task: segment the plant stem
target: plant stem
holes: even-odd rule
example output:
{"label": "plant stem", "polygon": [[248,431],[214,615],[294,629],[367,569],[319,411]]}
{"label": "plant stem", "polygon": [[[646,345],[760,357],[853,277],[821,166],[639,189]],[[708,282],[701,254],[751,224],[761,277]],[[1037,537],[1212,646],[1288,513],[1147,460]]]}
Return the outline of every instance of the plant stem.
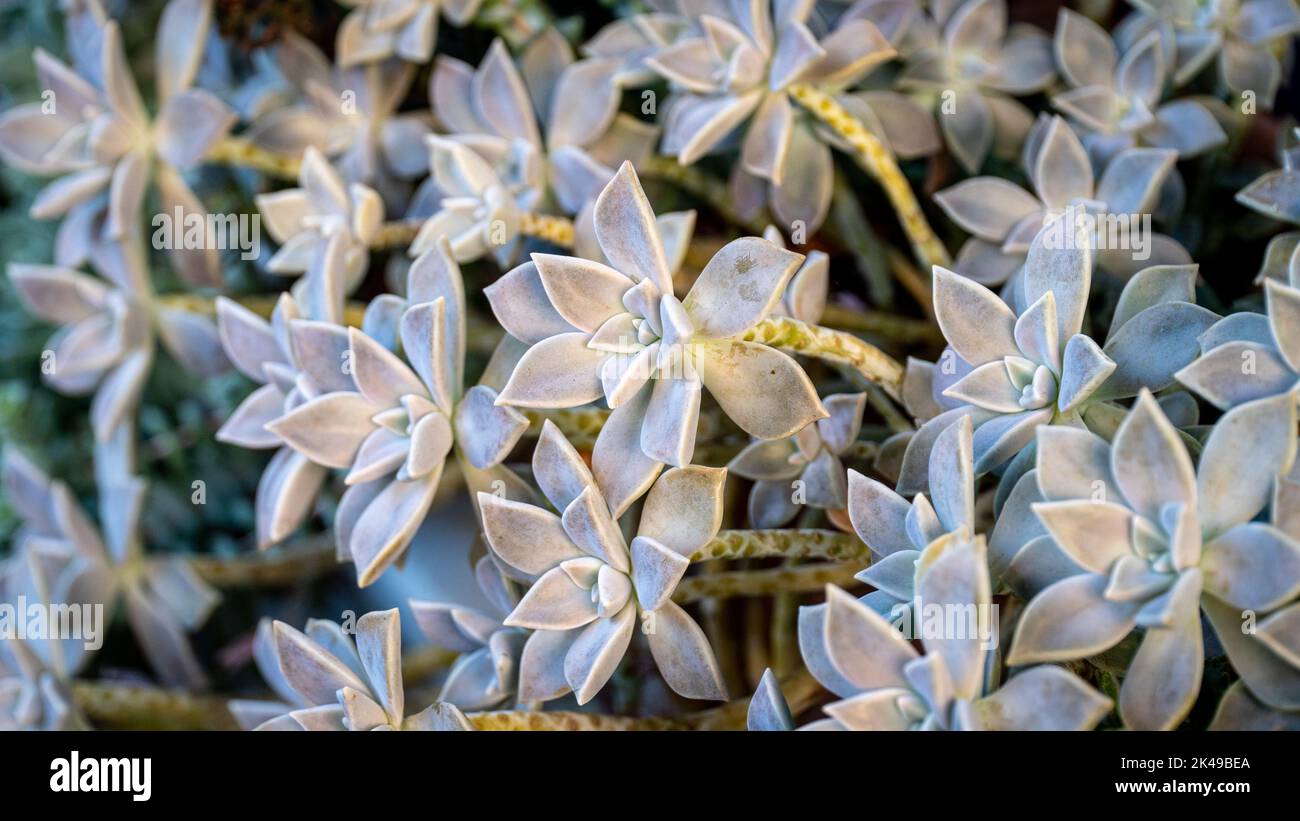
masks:
{"label": "plant stem", "polygon": [[294,546],[277,548],[266,552],[243,554],[229,557],[197,556],[190,558],[191,566],[201,578],[217,587],[271,587],[292,585],[332,572],[339,567],[333,535],[327,533]]}
{"label": "plant stem", "polygon": [[[212,318],[216,314],[215,301],[212,297],[190,293],[173,293],[159,296],[156,301],[160,307],[183,310]],[[270,295],[253,294],[226,297],[264,318],[270,318],[279,299],[280,294]],[[367,305],[357,301],[349,301],[345,306],[344,323],[349,326],[361,327]]]}
{"label": "plant stem", "polygon": [[818,359],[849,368],[866,382],[879,385],[894,399],[901,401],[901,391],[904,369],[898,362],[874,346],[848,333],[808,324],[789,317],[767,317],[741,336],[743,340],[758,342],[790,352]]}
{"label": "plant stem", "polygon": [[476,730],[503,731],[654,731],[691,729],[691,725],[684,721],[654,717],[634,717],[561,711],[547,712],[517,711],[488,711],[467,713],[466,717]]}
{"label": "plant stem", "polygon": [[217,142],[205,158],[209,162],[254,170],[276,177],[289,180],[297,180],[301,164],[301,157],[271,151],[258,146],[245,138],[229,136]]}
{"label": "plant stem", "polygon": [[850,113],[829,94],[806,84],[796,84],[790,88],[791,96],[853,147],[857,161],[885,190],[919,261],[928,269],[932,265],[950,266],[950,258],[946,249],[931,228],[911,188],[889,149],[859,120]]}
{"label": "plant stem", "polygon": [[783,593],[803,593],[823,590],[828,583],[840,586],[851,583],[855,573],[863,569],[863,561],[847,561],[828,564],[815,564],[752,570],[739,570],[693,576],[683,579],[678,585],[672,599],[681,605],[707,598],[723,598],[743,596],[762,596]]}
{"label": "plant stem", "polygon": [[870,551],[855,535],[832,530],[812,529],[769,529],[765,530],[724,530],[689,558],[693,562],[727,559],[776,557],[795,558],[812,558],[839,561],[857,561],[860,567],[869,561]]}
{"label": "plant stem", "polygon": [[826,306],[821,321],[823,325],[837,329],[879,335],[903,343],[941,343],[943,339],[941,331],[934,325],[928,322],[881,311],[869,310],[854,310],[833,303]]}
{"label": "plant stem", "polygon": [[238,728],[223,699],[148,686],[98,681],[75,681],[71,686],[73,699],[78,709],[91,721],[114,728],[161,730],[230,730]]}
{"label": "plant stem", "polygon": [[[563,216],[538,214],[526,212],[521,215],[519,230],[523,235],[540,239],[562,248],[571,249],[574,243],[574,226],[571,220]],[[393,249],[409,245],[417,236],[422,226],[422,222],[403,220],[383,224],[375,237],[370,243],[370,247],[377,249]]]}

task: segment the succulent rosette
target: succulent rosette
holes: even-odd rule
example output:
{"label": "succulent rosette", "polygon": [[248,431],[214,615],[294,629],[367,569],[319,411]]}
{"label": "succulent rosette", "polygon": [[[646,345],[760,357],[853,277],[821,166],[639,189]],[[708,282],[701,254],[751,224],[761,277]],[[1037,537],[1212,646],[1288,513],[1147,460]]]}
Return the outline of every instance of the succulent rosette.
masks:
{"label": "succulent rosette", "polygon": [[899,78],[899,87],[914,89],[937,97],[939,125],[949,150],[968,173],[977,173],[996,144],[1019,144],[1032,121],[1032,116],[1014,97],[1039,93],[1049,87],[1055,78],[1049,37],[1034,27],[1022,24],[1009,27],[1005,0],[970,0],[954,7],[942,25],[942,39],[909,55],[907,66]]}
{"label": "succulent rosette", "polygon": [[1267,614],[1294,600],[1300,591],[1300,543],[1281,527],[1253,520],[1271,502],[1279,476],[1290,470],[1296,450],[1296,407],[1289,395],[1257,400],[1230,410],[1208,435],[1195,467],[1188,446],[1149,392],[1144,391],[1110,442],[1076,428],[1043,428],[1039,433],[1037,480],[1043,499],[1031,508],[1065,559],[1052,571],[1064,576],[1029,599],[1006,660],[1012,666],[1092,657],[1116,645],[1137,628],[1143,630],[1137,651],[1126,667],[1118,707],[1126,725],[1136,729],[1171,729],[1184,719],[1199,691],[1206,652],[1200,619],[1204,613],[1229,659],[1255,696],[1286,709],[1296,709],[1300,676],[1285,645],[1293,613],[1286,609],[1257,634],[1241,629],[1246,612]]}
{"label": "succulent rosette", "polygon": [[623,161],[637,161],[651,150],[658,130],[618,111],[621,90],[616,81],[614,59],[595,58],[577,59],[565,38],[553,29],[529,45],[516,65],[501,39],[495,40],[477,69],[453,57],[439,56],[430,81],[430,100],[447,134],[430,140],[432,177],[417,194],[412,208],[426,220],[411,247],[412,255],[421,253],[443,235],[449,236],[459,261],[468,261],[492,252],[503,266],[516,259],[521,241],[520,224],[525,215],[550,205],[552,198],[565,213],[576,214],[601,191]]}
{"label": "succulent rosette", "polygon": [[[460,271],[446,242],[424,254],[411,267],[408,283],[408,302],[397,323],[396,338],[400,340],[405,360],[363,331],[348,328],[346,357],[330,343],[297,353],[303,370],[336,370],[350,378],[351,386],[309,397],[263,427],[318,466],[349,470],[344,481],[350,487],[340,501],[335,527],[340,556],[355,562],[360,586],[367,586],[402,556],[432,505],[447,458],[459,432],[473,467],[484,470],[501,461],[528,424],[519,412],[493,405],[496,393],[486,386],[464,392],[465,300]],[[319,330],[301,320],[291,324],[295,335]],[[338,340],[335,329],[320,333],[331,342]]]}
{"label": "succulent rosette", "polygon": [[[1051,219],[1067,215],[1080,222],[1085,215],[1098,219],[1108,214],[1140,217],[1155,212],[1161,191],[1178,155],[1170,149],[1132,148],[1121,151],[1109,161],[1099,179],[1094,179],[1094,167],[1080,139],[1063,119],[1042,117],[1031,131],[1024,148],[1024,166],[1033,187],[1032,193],[1000,177],[983,176],[965,180],[934,195],[937,203],[957,224],[972,235],[959,251],[955,267],[984,285],[999,285],[1015,276],[1033,239]],[[1144,238],[1137,233],[1142,226],[1130,224],[1117,232],[1115,245],[1092,236],[1086,240],[1097,252],[1098,265],[1116,274],[1129,275],[1148,264],[1189,264],[1191,257],[1174,239],[1158,233]],[[1149,242],[1147,259],[1139,259],[1132,239]]]}
{"label": "succulent rosette", "polygon": [[402,673],[400,618],[397,609],[367,613],[356,620],[355,638],[331,622],[310,621],[305,633],[277,620],[272,627],[274,655],[285,686],[306,705],[258,725],[257,730],[320,731],[427,731],[472,729],[461,711],[452,705],[437,703],[408,716]]}
{"label": "succulent rosette", "polygon": [[1089,136],[1103,147],[1097,148],[1104,157],[1137,143],[1175,150],[1180,158],[1193,157],[1224,144],[1228,138],[1212,112],[1201,102],[1190,98],[1161,103],[1169,69],[1160,32],[1149,32],[1121,55],[1110,35],[1092,20],[1068,9],[1061,9],[1054,40],[1056,62],[1071,89],[1052,96],[1053,105],[1090,132]]}
{"label": "succulent rosette", "polygon": [[1204,3],[1181,0],[1133,0],[1133,4],[1140,12],[1140,18],[1132,24],[1136,32],[1155,29],[1160,32],[1174,84],[1180,86],[1189,82],[1213,61],[1217,63],[1217,77],[1220,84],[1237,96],[1249,92],[1263,109],[1270,109],[1283,78],[1283,64],[1293,38],[1300,30],[1300,9],[1293,0],[1213,0]]}
{"label": "succulent rosette", "polygon": [[1033,240],[1020,282],[1026,308],[1018,313],[979,283],[936,266],[934,279],[936,316],[950,347],[929,372],[934,397],[956,403],[927,421],[907,445],[898,490],[907,495],[925,488],[930,450],[937,436],[959,417],[969,414],[975,427],[973,442],[974,471],[978,476],[1001,467],[1030,446],[1040,425],[1088,425],[1090,406],[1136,395],[1141,389],[1162,390],[1174,384],[1176,372],[1198,356],[1198,337],[1219,318],[1212,312],[1194,304],[1195,267],[1171,266],[1148,267],[1126,285],[1104,347],[1082,332],[1091,281],[1092,254],[1086,242],[1055,248],[1053,228],[1050,224]]}
{"label": "succulent rosette", "polygon": [[[10,164],[30,173],[59,177],[43,189],[32,204],[31,215],[38,219],[61,218],[55,262],[64,267],[78,267],[89,259],[101,236],[117,241],[137,233],[150,179],[154,174],[163,213],[170,215],[177,211],[206,218],[207,212],[180,173],[197,165],[234,124],[236,114],[210,92],[191,87],[198,70],[212,14],[212,0],[178,0],[167,5],[159,25],[156,48],[159,112],[151,119],[130,71],[117,22],[108,18],[98,0],[86,0],[68,14],[69,49],[76,56],[71,67],[38,48],[34,54],[42,87],[50,92],[41,102],[19,105],[0,116],[0,155]],[[168,254],[178,273],[190,283],[210,285],[222,282],[218,255],[213,248],[187,248],[178,243]]]}
{"label": "succulent rosette", "polygon": [[749,518],[759,528],[781,527],[796,517],[802,505],[829,510],[843,510],[849,499],[842,457],[857,440],[867,395],[859,393],[826,396],[822,401],[830,416],[807,426],[788,439],[753,441],[727,465],[729,472],[755,481],[748,504]]}
{"label": "succulent rosette", "polygon": [[[1109,711],[1111,701],[1062,667],[1040,664],[1001,681],[987,673],[989,665],[996,661],[996,623],[990,623],[987,635],[921,637],[925,653],[918,652],[893,623],[844,591],[828,585],[825,604],[800,610],[800,649],[812,675],[841,699],[823,707],[829,717],[800,728],[815,730],[1091,730]],[[966,534],[944,534],[925,547],[915,562],[915,612],[923,608],[959,608],[988,613],[992,605],[984,539]]]}
{"label": "succulent rosette", "polygon": [[787,225],[799,221],[813,231],[823,222],[830,204],[834,171],[830,145],[799,112],[789,93],[792,86],[803,83],[835,91],[851,87],[896,52],[870,20],[848,19],[820,38],[808,26],[813,3],[774,4],[771,0],[753,0],[692,10],[692,30],[648,59],[645,64],[669,81],[674,91],[665,105],[662,151],[688,166],[720,148],[733,132],[743,131],[736,185],[743,189],[768,189],[768,202],[779,221]]}
{"label": "succulent rosette", "polygon": [[516,693],[521,653],[529,635],[526,630],[505,626],[504,621],[518,605],[519,596],[513,583],[504,577],[493,558],[485,555],[474,564],[474,574],[488,608],[483,609],[436,601],[412,600],[409,605],[422,632],[435,646],[461,653],[448,672],[437,700],[468,710],[491,709],[510,703]]}
{"label": "succulent rosette", "polygon": [[[52,480],[26,458],[9,448],[4,454],[4,487],[23,523],[17,563],[7,576],[4,593],[17,601],[75,607],[101,607],[105,626],[120,607],[150,665],[161,680],[177,686],[203,688],[208,680],[185,635],[201,626],[219,601],[220,595],[199,576],[183,556],[145,556],[139,528],[147,488],[139,478],[120,478],[101,490],[102,531],[89,520],[65,483]],[[41,662],[59,675],[75,675],[94,655],[85,636],[69,635],[32,643],[30,648]]]}
{"label": "succulent rosette", "polygon": [[482,0],[346,0],[347,4],[354,7],[340,26],[336,41],[339,64],[345,67],[386,59],[394,56],[418,64],[427,62],[432,54],[437,37],[438,19],[441,14],[455,25],[463,26],[471,22],[483,4]]}
{"label": "succulent rosette", "polygon": [[704,386],[731,419],[750,434],[765,439],[785,438],[827,414],[807,376],[791,356],[739,337],[770,314],[804,258],[757,237],[729,242],[709,261],[685,299],[676,299],[667,259],[651,207],[630,164],[625,164],[597,199],[594,212],[595,231],[609,266],[575,258],[538,254],[485,290],[500,323],[511,335],[530,345],[497,399],[500,404],[539,408],[574,408],[604,398],[613,411],[597,439],[592,467],[616,516],[647,489],[664,465],[684,466],[691,462]]}
{"label": "succulent rosette", "polygon": [[691,699],[726,699],[719,665],[703,631],[683,608],[671,600],[673,592],[689,566],[690,557],[717,534],[722,518],[722,493],[726,470],[696,466],[676,467],[664,472],[649,490],[631,544],[626,541],[600,481],[573,446],[548,421],[539,439],[532,460],[534,478],[559,515],[534,505],[514,502],[483,492],[479,496],[484,533],[496,556],[523,578],[535,580],[503,624],[533,630],[520,658],[518,698],[522,701],[548,701],[572,692],[580,705],[589,702],[605,686],[625,654],[639,623],[658,669],[673,692]]}

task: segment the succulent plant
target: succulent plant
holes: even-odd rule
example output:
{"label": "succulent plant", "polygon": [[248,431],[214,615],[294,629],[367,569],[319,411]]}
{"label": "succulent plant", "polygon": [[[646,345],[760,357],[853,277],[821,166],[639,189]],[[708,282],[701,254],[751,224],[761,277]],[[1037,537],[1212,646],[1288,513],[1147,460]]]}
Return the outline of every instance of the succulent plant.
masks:
{"label": "succulent plant", "polygon": [[[340,358],[334,345],[325,344],[298,351],[304,371],[319,372],[337,369],[350,377],[351,387],[309,397],[263,427],[316,465],[349,470],[335,525],[340,553],[355,562],[360,586],[370,585],[402,555],[432,503],[458,428],[482,447],[469,448],[481,470],[490,467],[509,451],[528,423],[516,410],[495,407],[490,387],[471,392],[468,417],[457,414],[463,391],[465,335],[463,282],[446,240],[439,247],[423,254],[410,268],[408,291],[410,303],[401,314],[396,327],[407,362],[355,327],[346,331],[347,355]],[[307,326],[303,331],[337,342],[337,330]]]}
{"label": "succulent plant", "polygon": [[296,32],[288,32],[275,46],[274,66],[287,101],[253,110],[247,138],[258,147],[292,156],[302,156],[308,147],[315,148],[338,164],[338,171],[347,183],[362,183],[380,193],[389,209],[397,211],[405,207],[410,194],[410,180],[427,172],[428,155],[421,147],[431,128],[428,111],[398,111],[415,78],[415,66],[393,60],[334,67],[316,45]]}
{"label": "succulent plant", "polygon": [[1063,427],[1043,428],[1039,433],[1037,480],[1044,500],[1032,509],[1072,568],[1028,602],[1006,661],[1012,666],[1086,658],[1113,647],[1139,626],[1143,631],[1140,647],[1127,668],[1119,698],[1119,711],[1127,726],[1139,729],[1169,729],[1182,722],[1199,690],[1205,650],[1202,640],[1201,612],[1207,616],[1230,659],[1254,694],[1294,710],[1300,679],[1285,655],[1274,654],[1269,639],[1240,629],[1244,612],[1272,612],[1300,594],[1300,543],[1278,527],[1253,521],[1271,499],[1277,477],[1290,469],[1296,450],[1296,408],[1291,396],[1279,396],[1244,404],[1228,412],[1209,435],[1196,468],[1184,442],[1150,393],[1145,390],[1110,442],[1085,431]]}
{"label": "succulent plant", "polygon": [[870,20],[850,19],[820,38],[807,26],[812,3],[782,4],[759,0],[714,8],[704,6],[688,13],[692,29],[648,59],[645,64],[669,81],[674,90],[665,106],[665,130],[661,152],[676,157],[681,165],[691,165],[718,148],[731,133],[743,127],[744,137],[737,174],[756,179],[736,185],[768,185],[771,209],[783,224],[803,223],[811,231],[820,226],[829,208],[834,173],[829,145],[799,115],[788,91],[795,83],[808,83],[835,90],[850,87],[896,52]]}
{"label": "succulent plant", "polygon": [[1071,89],[1052,96],[1053,105],[1107,143],[1105,154],[1139,143],[1175,150],[1181,158],[1196,156],[1227,142],[1227,135],[1206,106],[1191,98],[1160,104],[1169,70],[1159,31],[1151,31],[1128,49],[1122,56],[1108,33],[1089,18],[1067,9],[1061,9],[1054,41],[1056,61]]}
{"label": "succulent plant", "polygon": [[[34,55],[42,86],[48,93],[41,102],[17,106],[0,117],[0,154],[7,162],[30,173],[59,177],[43,189],[31,206],[31,217],[42,219],[62,217],[57,265],[76,268],[88,260],[101,235],[116,240],[137,233],[149,179],[155,174],[164,214],[177,210],[206,217],[206,211],[179,172],[196,166],[233,125],[235,114],[213,94],[191,86],[199,65],[212,13],[211,0],[189,0],[169,4],[159,25],[156,49],[159,111],[151,120],[130,71],[117,22],[107,17],[98,0],[86,0],[78,13],[76,31],[70,29],[69,46],[76,59],[72,68],[39,48]],[[219,262],[214,249],[175,247],[169,255],[177,272],[192,283],[210,285],[219,281]]]}
{"label": "succulent plant", "polygon": [[411,608],[422,632],[436,646],[461,653],[443,684],[438,700],[467,710],[492,709],[512,699],[516,692],[521,652],[529,635],[526,630],[505,626],[503,622],[517,606],[519,597],[510,581],[505,579],[492,558],[485,555],[476,562],[474,570],[481,591],[493,610],[489,612],[442,602],[411,601]]}
{"label": "succulent plant", "polygon": [[824,509],[844,509],[848,503],[848,491],[841,457],[856,441],[867,396],[860,393],[827,396],[822,401],[830,415],[807,426],[788,439],[753,441],[727,465],[729,473],[756,481],[749,498],[749,516],[755,527],[772,528],[784,526],[797,515],[801,504]]}
{"label": "succulent plant", "polygon": [[[925,653],[918,653],[896,626],[869,607],[838,588],[827,587],[826,604],[800,610],[800,648],[811,673],[841,699],[824,707],[829,717],[804,727],[817,730],[1082,730],[1093,728],[1110,709],[1110,701],[1070,672],[1052,665],[1033,666],[1000,683],[988,678],[986,670],[992,650],[988,636],[974,635],[922,637]],[[965,534],[944,534],[929,544],[916,559],[914,612],[932,608],[970,608],[970,612],[991,608],[990,586],[983,539]]]}
{"label": "succulent plant", "polygon": [[384,219],[384,205],[376,191],[359,183],[346,184],[341,176],[319,151],[309,146],[304,152],[298,187],[257,196],[257,205],[266,221],[268,232],[281,246],[267,263],[269,271],[281,274],[307,273],[297,291],[297,296],[317,319],[338,323],[342,320],[342,297],[356,288],[367,267],[369,259],[368,245],[374,238]]}
{"label": "succulent plant", "polygon": [[1270,108],[1282,79],[1282,67],[1275,50],[1280,45],[1284,51],[1290,38],[1300,31],[1300,10],[1293,0],[1216,0],[1206,3],[1193,3],[1182,0],[1133,0],[1133,5],[1150,17],[1172,28],[1172,47],[1165,47],[1172,66],[1174,84],[1183,86],[1217,56],[1219,82],[1236,94],[1250,93],[1257,97],[1260,108]]}
{"label": "succulent plant", "polygon": [[1026,109],[1012,98],[1043,92],[1055,79],[1050,39],[1032,26],[1020,25],[1008,28],[1005,0],[969,0],[959,5],[953,4],[954,10],[942,25],[942,40],[911,55],[899,82],[901,86],[925,91],[941,97],[939,123],[949,150],[968,173],[977,173],[996,142],[1018,123],[1032,120]]}
{"label": "succulent plant", "polygon": [[514,337],[531,344],[500,394],[498,403],[522,407],[561,408],[581,406],[603,397],[614,411],[600,433],[593,456],[593,469],[616,516],[648,487],[665,463],[681,467],[691,463],[703,386],[738,425],[754,436],[767,439],[784,438],[826,414],[806,374],[790,356],[769,347],[737,338],[770,313],[804,258],[759,238],[743,238],[729,243],[711,259],[684,300],[676,299],[664,249],[651,209],[634,170],[626,163],[597,199],[594,212],[596,234],[610,266],[569,257],[538,254],[485,290],[499,321]]}
{"label": "succulent plant", "polygon": [[603,486],[570,443],[548,421],[533,453],[533,477],[560,516],[540,507],[479,493],[484,533],[496,556],[523,578],[535,580],[503,624],[534,630],[524,647],[519,670],[520,701],[546,701],[573,692],[580,705],[590,701],[610,679],[639,623],[661,674],[671,689],[686,698],[725,699],[725,685],[709,642],[696,622],[671,597],[693,554],[717,533],[722,517],[722,489],[726,470],[695,466],[675,467],[663,473],[648,490],[636,534],[629,545],[625,540]]}
{"label": "succulent plant", "polygon": [[347,4],[355,7],[340,25],[336,46],[339,62],[346,67],[396,56],[414,63],[425,63],[431,57],[437,37],[438,14],[443,14],[455,25],[462,26],[470,22],[483,4],[482,0],[349,0]]}
{"label": "succulent plant", "polygon": [[[6,595],[42,605],[100,607],[105,625],[119,606],[123,608],[140,647],[157,675],[166,682],[195,688],[206,686],[206,677],[184,634],[201,626],[219,601],[219,594],[198,576],[184,556],[145,557],[138,528],[146,491],[143,480],[117,475],[101,490],[102,532],[87,518],[65,483],[50,479],[24,456],[9,448],[4,457],[4,486],[25,527],[18,548],[20,560],[6,581]],[[59,636],[31,649],[51,668],[71,676],[89,661],[92,653],[84,636]]]}
{"label": "succulent plant", "polygon": [[[936,200],[952,220],[972,235],[959,252],[956,266],[971,278],[985,285],[1000,285],[1017,272],[1032,241],[1050,219],[1061,216],[1145,215],[1154,211],[1159,193],[1178,155],[1169,149],[1129,148],[1116,154],[1095,183],[1092,163],[1080,139],[1062,118],[1043,116],[1031,131],[1024,146],[1024,166],[1034,188],[1034,195],[1000,177],[975,177],[936,194]],[[1104,240],[1089,239],[1101,266],[1120,274],[1133,274],[1138,258],[1128,240],[1137,239],[1140,226],[1129,225],[1127,232],[1120,231],[1114,248]],[[1141,261],[1150,264],[1186,264],[1192,259],[1173,239],[1157,234],[1150,237],[1150,258]]]}
{"label": "succulent plant", "polygon": [[574,215],[605,186],[621,162],[640,159],[650,151],[658,130],[618,111],[620,93],[611,59],[589,58],[575,62],[571,48],[558,31],[552,30],[532,43],[519,59],[522,73],[499,38],[477,69],[451,57],[439,57],[430,81],[430,95],[436,115],[450,135],[432,139],[431,180],[417,195],[417,202],[432,212],[410,250],[419,255],[442,235],[449,235],[458,260],[470,261],[491,250],[502,266],[514,261],[518,253],[522,217],[549,202],[551,190],[563,211]]}
{"label": "succulent plant", "polygon": [[936,317],[951,347],[930,374],[935,395],[960,403],[927,421],[908,444],[899,483],[900,493],[912,493],[924,487],[931,442],[959,416],[970,414],[974,425],[974,472],[980,476],[1014,459],[1034,438],[1036,428],[1046,424],[1086,424],[1089,404],[1134,396],[1144,386],[1157,391],[1173,385],[1175,372],[1197,356],[1197,338],[1218,316],[1194,304],[1194,267],[1160,266],[1146,269],[1127,284],[1104,348],[1081,332],[1090,288],[1092,255],[1086,242],[1055,248],[1051,223],[1033,240],[1020,282],[1025,308],[1018,313],[977,282],[937,267],[934,273]]}
{"label": "succulent plant", "polygon": [[[1271,112],[1300,22],[1295,0],[1136,0],[1122,20],[1103,2],[1065,10],[999,0],[656,0],[566,11],[547,0],[342,0],[340,5],[169,0],[65,0],[54,14],[12,3],[1,14],[12,45],[65,40],[67,58],[0,60],[0,84],[18,104],[0,113],[0,201],[15,305],[1,304],[0,428],[7,442],[0,495],[0,729],[118,728],[471,729],[1297,729],[1300,715],[1300,204],[1294,124]],[[29,615],[80,608],[96,630],[44,629]],[[403,663],[397,601],[421,646]],[[274,249],[245,246],[264,219]],[[1257,150],[1276,135],[1281,169]],[[134,85],[153,72],[157,95]]]}
{"label": "succulent plant", "polygon": [[306,634],[280,621],[272,625],[275,656],[286,686],[308,705],[258,726],[258,730],[370,730],[469,730],[464,714],[451,705],[436,703],[408,717],[402,676],[400,618],[397,609],[367,613],[356,620],[355,638],[331,622],[316,621],[308,624]]}
{"label": "succulent plant", "polygon": [[1274,280],[1264,282],[1267,304],[1267,315],[1245,312],[1228,315],[1208,328],[1200,338],[1201,355],[1176,374],[1179,381],[1224,411],[1248,401],[1281,394],[1295,395],[1300,385],[1300,289]]}

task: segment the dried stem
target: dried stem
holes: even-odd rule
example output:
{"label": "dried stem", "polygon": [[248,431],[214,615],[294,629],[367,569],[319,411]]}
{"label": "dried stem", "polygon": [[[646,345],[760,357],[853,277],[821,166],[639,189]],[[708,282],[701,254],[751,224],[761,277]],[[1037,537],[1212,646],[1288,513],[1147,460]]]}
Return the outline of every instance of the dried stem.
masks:
{"label": "dried stem", "polygon": [[654,731],[691,729],[692,725],[685,721],[654,717],[629,717],[589,713],[569,712],[490,711],[469,713],[465,716],[476,730],[503,731]]}
{"label": "dried stem", "polygon": [[740,570],[699,575],[686,578],[679,583],[673,597],[674,601],[683,604],[707,598],[723,598],[743,596],[762,596],[783,593],[803,593],[821,590],[828,584],[842,586],[852,582],[854,574],[863,568],[865,562],[858,560],[827,564],[813,564],[765,569]]}
{"label": "dried stem", "polygon": [[288,180],[296,180],[301,166],[301,157],[271,151],[258,146],[246,138],[229,136],[217,142],[205,158],[209,162],[254,170],[276,177]]}
{"label": "dried stem", "polygon": [[911,188],[889,149],[865,125],[842,106],[831,95],[806,84],[796,84],[790,88],[791,96],[853,147],[857,161],[864,170],[879,182],[888,196],[918,259],[926,269],[933,265],[950,266],[950,258],[946,249],[931,228]]}
{"label": "dried stem", "polygon": [[77,681],[72,684],[72,695],[77,708],[92,722],[114,728],[158,730],[226,730],[239,729],[227,708],[225,699],[147,686],[101,681]]}
{"label": "dried stem", "polygon": [[857,561],[860,567],[869,561],[870,551],[855,535],[832,530],[812,529],[771,529],[767,530],[725,530],[689,557],[692,563],[722,559],[761,558],[765,557],[812,558],[839,561]]}
{"label": "dried stem", "polygon": [[900,400],[904,368],[897,361],[874,346],[848,333],[805,323],[789,317],[767,317],[741,336],[743,340],[758,342],[790,352],[818,359],[849,368],[868,383],[877,384],[896,400]]}

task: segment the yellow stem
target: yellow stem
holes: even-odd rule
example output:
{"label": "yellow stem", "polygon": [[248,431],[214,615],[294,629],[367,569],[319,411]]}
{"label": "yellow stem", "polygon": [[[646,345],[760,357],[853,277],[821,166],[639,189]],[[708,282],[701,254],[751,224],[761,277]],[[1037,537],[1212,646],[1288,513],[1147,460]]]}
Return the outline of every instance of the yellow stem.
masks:
{"label": "yellow stem", "polygon": [[252,169],[273,176],[289,180],[296,180],[301,166],[301,157],[293,155],[278,153],[260,147],[245,138],[228,136],[216,143],[205,158],[208,162]]}
{"label": "yellow stem", "polygon": [[223,699],[148,686],[96,681],[76,681],[71,685],[74,704],[90,721],[110,728],[162,730],[230,730],[238,728]]}
{"label": "yellow stem", "polygon": [[689,557],[692,562],[728,559],[777,557],[792,558],[812,558],[839,561],[857,561],[863,567],[870,559],[870,550],[854,535],[838,531],[815,529],[769,529],[765,530],[725,530]]}
{"label": "yellow stem", "polygon": [[[521,234],[543,240],[561,248],[572,249],[574,242],[574,226],[571,220],[562,216],[537,214],[525,212],[521,216],[519,230]],[[370,247],[377,249],[393,249],[408,246],[417,236],[422,226],[422,222],[403,220],[383,224],[376,235],[370,242]]]}
{"label": "yellow stem", "polygon": [[855,152],[855,157],[864,170],[879,182],[884,189],[912,245],[917,258],[927,270],[933,265],[950,266],[950,258],[946,249],[931,228],[911,188],[889,149],[859,120],[842,106],[832,95],[806,84],[796,84],[790,88],[790,95],[849,144]]}
{"label": "yellow stem", "polygon": [[900,400],[904,369],[902,365],[879,349],[851,334],[801,322],[792,318],[774,316],[763,320],[740,337],[747,341],[757,342],[798,354],[822,360],[851,369],[853,373],[870,383],[878,385],[896,400]]}
{"label": "yellow stem", "polygon": [[729,223],[742,227],[756,235],[761,235],[767,226],[765,215],[761,214],[754,218],[745,218],[737,212],[732,204],[732,197],[725,183],[701,170],[697,165],[683,166],[673,157],[654,155],[638,163],[638,170],[643,177],[663,180],[670,183],[703,202]]}
{"label": "yellow stem", "polygon": [[679,583],[673,597],[674,601],[683,604],[707,598],[722,598],[744,596],[762,596],[783,593],[803,593],[823,590],[827,584],[842,586],[852,583],[854,575],[865,567],[864,562],[859,560],[826,564],[814,564],[753,570],[740,570],[699,575],[686,578]]}

